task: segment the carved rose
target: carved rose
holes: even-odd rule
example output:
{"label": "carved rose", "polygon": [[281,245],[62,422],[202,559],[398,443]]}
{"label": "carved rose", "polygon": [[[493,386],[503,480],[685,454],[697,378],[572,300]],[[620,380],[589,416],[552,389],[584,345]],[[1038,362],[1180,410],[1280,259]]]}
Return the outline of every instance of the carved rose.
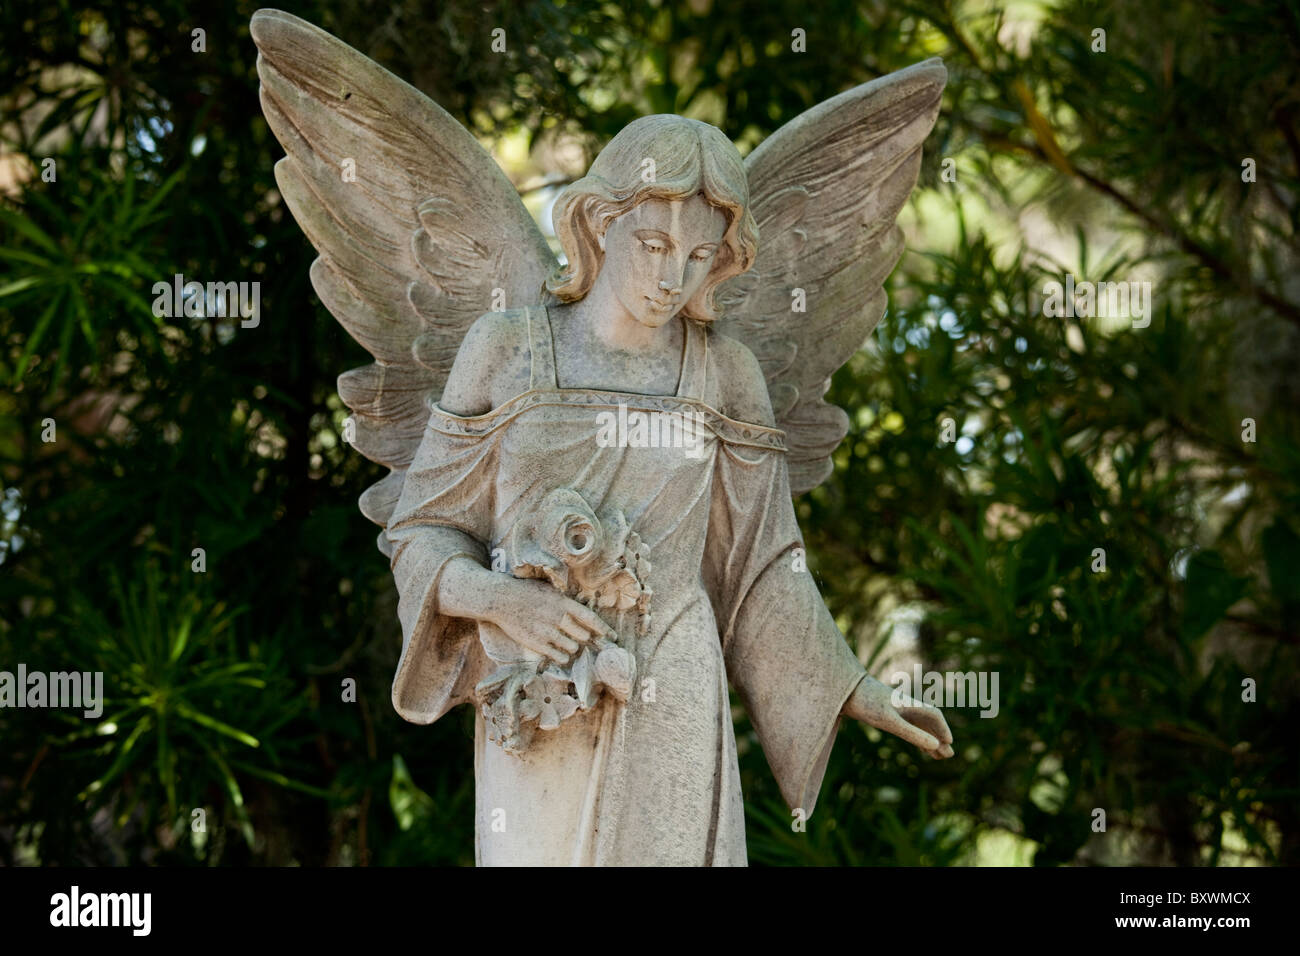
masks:
{"label": "carved rose", "polygon": [[504,542],[512,572],[519,578],[544,578],[563,593],[598,611],[635,611],[648,615],[651,592],[645,583],[651,571],[649,550],[618,508],[606,510],[598,517],[581,495],[570,489],[557,489],[546,496],[539,505],[512,527]]}

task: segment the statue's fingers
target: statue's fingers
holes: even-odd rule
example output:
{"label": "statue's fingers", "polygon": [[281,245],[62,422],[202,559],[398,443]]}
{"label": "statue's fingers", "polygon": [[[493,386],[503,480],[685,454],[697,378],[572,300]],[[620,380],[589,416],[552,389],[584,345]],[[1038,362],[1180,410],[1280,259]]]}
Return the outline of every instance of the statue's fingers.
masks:
{"label": "statue's fingers", "polygon": [[564,630],[564,625],[561,624],[562,632],[552,635],[549,639],[551,644],[561,652],[569,656],[577,652],[580,645],[579,641],[567,636],[568,632]]}
{"label": "statue's fingers", "polygon": [[906,706],[898,708],[899,712],[906,720],[923,728],[933,734],[940,743],[944,745],[951,744],[953,740],[952,734],[941,711],[931,705],[919,704],[915,706]]}
{"label": "statue's fingers", "polygon": [[[575,601],[567,611],[567,616],[591,634],[599,636],[604,636],[610,633],[610,628],[597,613]],[[586,641],[585,635],[582,640]]]}
{"label": "statue's fingers", "polygon": [[940,746],[939,741],[929,733],[905,720],[901,715],[891,713],[879,727],[927,752],[937,750]]}
{"label": "statue's fingers", "polygon": [[553,662],[562,665],[567,664],[571,655],[566,655],[564,651],[544,638],[538,638],[529,643],[518,641],[522,645]]}
{"label": "statue's fingers", "polygon": [[560,623],[559,627],[562,632],[578,644],[584,644],[590,641],[593,635],[588,629],[582,626],[567,613]]}
{"label": "statue's fingers", "polygon": [[553,646],[548,646],[545,652],[546,657],[558,665],[565,666],[570,662],[572,655],[565,652]]}
{"label": "statue's fingers", "polygon": [[933,711],[933,716],[938,724],[939,731],[935,735],[945,747],[953,742],[953,736],[944,716],[941,711],[936,708]]}

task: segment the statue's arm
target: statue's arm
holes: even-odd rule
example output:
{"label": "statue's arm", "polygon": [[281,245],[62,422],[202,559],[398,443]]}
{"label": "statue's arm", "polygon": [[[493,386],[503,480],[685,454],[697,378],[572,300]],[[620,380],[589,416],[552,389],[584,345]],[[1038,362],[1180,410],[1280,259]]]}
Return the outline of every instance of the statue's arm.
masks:
{"label": "statue's arm", "polygon": [[[483,373],[483,369],[500,368],[509,332],[506,316],[489,312],[477,319],[470,328],[462,342],[438,403],[446,412],[464,417],[482,414],[492,409],[492,375]],[[461,553],[448,561],[437,576],[436,600],[439,611],[446,616],[489,621],[492,610],[488,596],[495,591],[496,575],[473,558]],[[424,543],[431,547],[441,532],[432,528],[422,528],[417,530]]]}
{"label": "statue's arm", "polygon": [[[597,614],[541,581],[520,579],[491,570],[463,553],[449,559],[437,577],[436,602],[440,614],[494,624],[521,645],[563,664],[594,636],[606,636],[609,630]],[[439,404],[443,410],[462,417],[481,415],[528,388],[529,364],[526,327],[509,314],[489,313],[476,320],[461,345]]]}
{"label": "statue's arm", "polygon": [[[953,756],[951,732],[940,709],[908,697],[898,702],[893,690],[870,675],[864,675],[840,710],[843,715],[895,735],[937,758]],[[710,340],[710,352],[714,357],[720,381],[724,383],[723,412],[734,419],[770,426],[775,424],[767,388],[760,366],[750,349],[739,341],[716,332]]]}
{"label": "statue's arm", "polygon": [[438,598],[440,609],[445,615],[492,623],[518,644],[563,665],[568,663],[575,652],[594,637],[615,638],[609,629],[595,612],[564,595],[547,583],[537,580],[521,579],[484,568],[469,558],[459,557],[448,563],[439,579]]}
{"label": "statue's arm", "polygon": [[528,389],[530,357],[528,349],[527,328],[513,316],[503,313],[487,313],[476,320],[462,341],[439,403],[444,410],[454,415],[465,417],[484,414],[510,398]]}
{"label": "statue's arm", "polygon": [[752,351],[740,341],[720,333],[714,332],[709,337],[710,372],[721,387],[721,412],[734,420],[772,427],[776,425],[767,386],[761,368]]}

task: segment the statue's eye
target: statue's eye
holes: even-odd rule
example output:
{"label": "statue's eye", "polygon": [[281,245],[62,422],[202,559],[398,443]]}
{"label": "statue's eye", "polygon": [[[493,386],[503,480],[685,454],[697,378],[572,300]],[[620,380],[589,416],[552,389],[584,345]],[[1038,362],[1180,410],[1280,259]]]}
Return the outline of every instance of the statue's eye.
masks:
{"label": "statue's eye", "polygon": [[716,250],[712,249],[701,249],[694,252],[691,257],[695,261],[706,261],[714,257]]}
{"label": "statue's eye", "polygon": [[653,253],[659,253],[665,251],[666,248],[663,243],[656,240],[641,239],[641,244],[649,251]]}

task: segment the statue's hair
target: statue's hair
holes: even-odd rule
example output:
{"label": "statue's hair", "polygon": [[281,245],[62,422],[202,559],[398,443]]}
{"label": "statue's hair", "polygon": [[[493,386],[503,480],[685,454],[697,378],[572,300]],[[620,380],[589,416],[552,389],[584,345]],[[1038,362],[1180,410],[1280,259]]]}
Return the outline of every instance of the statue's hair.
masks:
{"label": "statue's hair", "polygon": [[[748,207],[749,195],[745,168],[737,149],[718,128],[699,121],[666,113],[636,119],[616,135],[597,156],[587,175],[566,187],[555,202],[552,215],[556,234],[568,260],[547,282],[545,288],[565,303],[582,299],[594,284],[604,257],[598,241],[612,221],[643,202],[655,199],[682,200],[698,194],[725,214],[728,224],[708,279],[681,311],[686,317],[707,322],[718,317],[713,297],[718,284],[751,268],[757,250],[758,230]],[[653,160],[653,180],[647,182],[643,175],[650,167],[645,160]]]}

